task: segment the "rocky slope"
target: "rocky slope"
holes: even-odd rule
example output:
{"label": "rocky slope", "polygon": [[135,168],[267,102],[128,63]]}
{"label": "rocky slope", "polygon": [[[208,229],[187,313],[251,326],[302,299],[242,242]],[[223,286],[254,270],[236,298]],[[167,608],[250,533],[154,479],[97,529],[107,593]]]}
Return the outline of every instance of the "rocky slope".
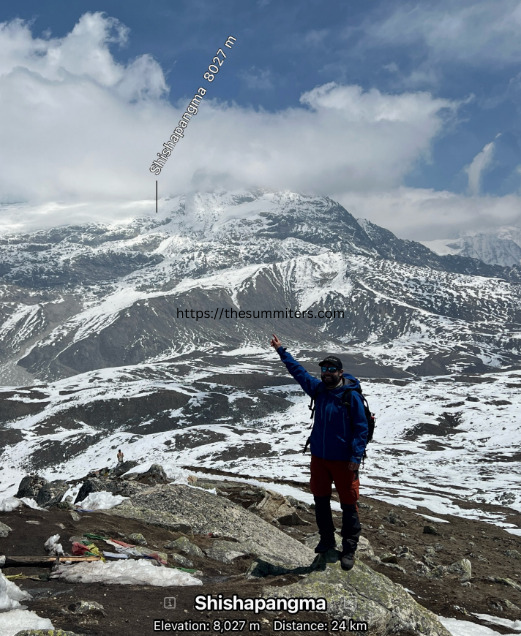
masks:
{"label": "rocky slope", "polygon": [[[152,634],[154,619],[204,621],[233,619],[246,621],[245,633],[254,632],[259,622],[262,633],[274,634],[274,621],[327,621],[327,633],[335,633],[336,620],[368,621],[370,634],[448,635],[435,618],[435,614],[484,624],[485,619],[476,615],[490,614],[513,620],[521,618],[521,587],[515,563],[521,556],[521,540],[484,524],[443,515],[435,519],[368,498],[360,502],[365,539],[359,551],[359,561],[352,572],[342,572],[331,553],[327,559],[314,559],[312,548],[317,540],[312,511],[303,503],[257,487],[246,487],[241,483],[202,476],[191,478],[191,486],[167,483],[160,468],[122,479],[112,474],[87,480],[82,496],[94,488],[127,494],[127,501],[111,510],[92,512],[67,510],[64,504],[45,512],[23,507],[0,515],[1,521],[11,528],[0,542],[0,552],[9,555],[44,555],[43,542],[57,531],[66,552],[72,547],[68,537],[80,538],[86,533],[99,537],[90,539],[102,550],[111,549],[102,537],[119,537],[131,543],[146,543],[146,551],[166,552],[168,565],[189,568],[202,582],[202,586],[158,588],[68,582],[44,576],[47,568],[3,568],[4,575],[24,574],[16,583],[33,594],[28,608],[52,620],[54,626],[80,634],[117,636],[130,633]],[[197,594],[245,598],[327,598],[328,612],[292,611],[233,612],[197,610],[193,602]],[[22,494],[41,490],[41,484],[26,484]],[[176,612],[164,605],[164,597],[175,598]],[[102,610],[94,606],[81,608],[80,601],[101,603]],[[435,613],[422,609],[401,586],[405,587],[419,603]],[[55,484],[62,489],[68,484]]]}

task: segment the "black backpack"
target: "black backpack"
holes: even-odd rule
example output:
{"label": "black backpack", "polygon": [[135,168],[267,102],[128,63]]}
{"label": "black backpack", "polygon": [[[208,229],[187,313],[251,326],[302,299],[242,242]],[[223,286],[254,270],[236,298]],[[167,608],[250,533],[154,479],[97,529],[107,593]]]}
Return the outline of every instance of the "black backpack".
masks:
{"label": "black backpack", "polygon": [[[352,391],[356,391],[360,396],[364,407],[364,411],[368,424],[368,435],[367,444],[372,441],[373,437],[376,419],[375,415],[370,410],[367,400],[363,394],[361,387],[359,388],[346,388],[341,397],[342,402],[347,409],[349,414],[349,418],[351,418],[350,409],[350,399]],[[310,418],[313,419],[315,412],[315,401],[322,385],[318,385],[317,389],[311,397],[309,408],[311,412]],[[311,436],[309,436],[303,451],[305,453],[310,442]],[[366,458],[366,452],[365,449],[362,459],[362,463]]]}

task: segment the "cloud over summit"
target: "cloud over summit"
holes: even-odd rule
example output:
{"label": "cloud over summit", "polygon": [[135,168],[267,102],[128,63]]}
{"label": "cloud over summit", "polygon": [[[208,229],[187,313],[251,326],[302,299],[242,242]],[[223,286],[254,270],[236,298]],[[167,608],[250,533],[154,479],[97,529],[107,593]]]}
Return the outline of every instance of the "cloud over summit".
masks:
{"label": "cloud over summit", "polygon": [[[207,88],[207,93],[159,177],[160,196],[180,194],[200,189],[261,187],[335,196],[349,209],[356,206],[368,218],[397,231],[409,229],[402,215],[388,213],[398,209],[411,210],[411,201],[421,202],[425,216],[412,214],[415,236],[421,235],[421,227],[429,228],[443,216],[433,217],[438,206],[429,203],[440,198],[436,193],[415,198],[406,184],[409,175],[431,162],[433,148],[457,123],[463,99],[447,98],[426,90],[392,90],[351,81],[312,81],[287,105],[267,109],[262,103],[217,97],[221,74],[211,85],[203,79],[204,66],[192,75],[182,63],[171,73],[181,52],[175,52],[165,68],[146,50],[125,58],[133,33],[122,21],[100,12],[83,14],[63,37],[36,36],[30,23],[17,19],[0,24],[0,122],[0,155],[3,167],[0,178],[0,227],[18,228],[22,222],[16,208],[7,204],[21,203],[36,210],[29,225],[83,221],[90,208],[92,220],[115,220],[128,213],[128,202],[140,202],[137,208],[154,210],[155,178],[148,169],[199,86]],[[221,75],[250,90],[275,96],[284,78],[263,54],[262,62],[245,61],[242,68],[227,60]],[[480,158],[468,158],[460,167],[468,166],[469,192],[477,197],[485,166]],[[414,35],[417,12],[400,15],[400,8],[393,19],[404,19],[404,41],[415,36],[430,42],[427,30]],[[372,33],[391,38],[392,25],[389,18],[374,24]],[[512,12],[501,12],[494,23],[508,35],[510,27],[503,21],[514,15],[514,3],[506,0]],[[332,28],[313,31],[322,48],[329,46]],[[465,13],[458,9],[453,15],[456,32]],[[488,16],[486,6],[479,1],[478,22]],[[190,75],[184,88],[179,87],[180,72]],[[457,206],[462,196],[450,193],[451,207]],[[243,53],[235,46],[229,57],[239,60]],[[214,51],[209,47],[207,62]],[[397,63],[392,74],[400,72]]]}
{"label": "cloud over summit", "polygon": [[[151,182],[146,168],[174,125],[187,97],[180,95],[174,108],[165,98],[168,91],[161,66],[146,53],[125,65],[116,61],[109,47],[123,45],[129,36],[128,30],[117,20],[99,13],[85,13],[69,34],[62,38],[33,38],[29,26],[18,20],[1,26],[0,43],[2,54],[1,91],[6,96],[0,116],[10,124],[3,133],[2,153],[9,168],[0,178],[0,187],[4,200],[38,200],[77,198],[142,198],[148,196]],[[377,90],[364,91],[359,87],[327,83],[301,95],[301,105],[272,113],[213,101],[210,86],[204,104],[162,175],[171,193],[177,193],[180,181],[184,187],[215,179],[246,186],[253,185],[300,190],[311,189],[326,191],[339,180],[355,190],[397,186],[412,164],[428,152],[431,141],[443,125],[442,111],[453,106],[449,100],[434,99],[427,93],[384,94]],[[193,78],[195,91],[202,78]]]}

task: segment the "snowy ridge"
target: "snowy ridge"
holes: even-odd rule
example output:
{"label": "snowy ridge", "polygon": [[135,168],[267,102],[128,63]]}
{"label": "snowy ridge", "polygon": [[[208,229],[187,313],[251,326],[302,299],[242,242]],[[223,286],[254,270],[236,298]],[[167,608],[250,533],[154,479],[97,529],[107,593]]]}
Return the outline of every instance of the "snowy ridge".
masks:
{"label": "snowy ridge", "polygon": [[521,264],[521,228],[505,226],[492,232],[470,232],[455,239],[450,239],[421,242],[428,248],[441,255],[450,254],[476,258],[486,263],[499,265],[507,267]]}

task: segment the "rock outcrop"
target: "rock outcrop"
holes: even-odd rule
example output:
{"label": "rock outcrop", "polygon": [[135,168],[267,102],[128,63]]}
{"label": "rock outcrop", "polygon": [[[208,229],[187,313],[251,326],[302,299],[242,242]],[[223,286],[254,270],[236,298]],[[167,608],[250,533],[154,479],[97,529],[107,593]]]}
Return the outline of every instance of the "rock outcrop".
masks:
{"label": "rock outcrop", "polygon": [[286,568],[295,568],[309,565],[313,560],[315,555],[311,550],[269,523],[235,503],[204,490],[180,484],[169,484],[143,489],[130,496],[130,500],[123,503],[108,511],[111,514],[138,519],[145,519],[150,523],[173,529],[178,528],[180,524],[188,524],[196,534],[215,534],[228,537],[236,540],[238,551],[248,553],[277,563]]}
{"label": "rock outcrop", "polygon": [[449,632],[443,627],[434,614],[417,603],[405,590],[402,586],[395,584],[388,578],[371,570],[367,565],[358,561],[351,571],[345,572],[341,569],[339,563],[326,565],[325,569],[313,571],[296,584],[280,587],[265,587],[263,591],[268,596],[291,598],[326,598],[329,616],[335,619],[368,623],[368,633],[374,636],[382,636],[408,630],[416,634],[435,636],[450,636]]}
{"label": "rock outcrop", "polygon": [[[115,476],[114,471],[90,477],[84,481],[77,498],[81,502],[92,491],[107,491],[129,497],[124,502],[100,514],[118,518],[115,526],[120,528],[123,518],[164,529],[177,534],[161,546],[175,552],[169,556],[159,551],[157,545],[148,549],[135,544],[149,544],[149,533],[127,532],[124,540],[133,542],[132,555],[139,558],[141,554],[157,553],[157,563],[174,563],[182,567],[196,567],[204,579],[204,568],[209,566],[219,573],[222,567],[234,567],[237,574],[231,577],[253,587],[265,597],[284,598],[327,599],[327,619],[365,623],[371,636],[384,636],[401,633],[429,636],[450,636],[434,614],[417,603],[404,588],[369,567],[368,562],[406,572],[397,561],[424,566],[426,572],[422,575],[432,579],[435,575],[457,579],[465,585],[471,578],[470,560],[464,559],[444,567],[434,565],[435,548],[431,548],[421,562],[416,560],[407,546],[399,545],[394,551],[376,556],[367,538],[362,538],[354,568],[346,573],[340,568],[337,551],[332,550],[326,555],[315,555],[313,550],[317,537],[310,532],[300,533],[301,541],[291,536],[298,528],[310,524],[297,513],[312,518],[312,512],[304,504],[257,486],[243,488],[237,483],[222,483],[215,488],[210,480],[197,480],[197,486],[165,483],[166,475],[161,466],[155,465],[145,473],[130,474],[124,478]],[[36,476],[23,479],[18,493],[28,494],[48,505],[59,500],[69,485],[61,481],[47,482]],[[389,524],[402,528],[408,525],[397,516],[385,519]]]}

